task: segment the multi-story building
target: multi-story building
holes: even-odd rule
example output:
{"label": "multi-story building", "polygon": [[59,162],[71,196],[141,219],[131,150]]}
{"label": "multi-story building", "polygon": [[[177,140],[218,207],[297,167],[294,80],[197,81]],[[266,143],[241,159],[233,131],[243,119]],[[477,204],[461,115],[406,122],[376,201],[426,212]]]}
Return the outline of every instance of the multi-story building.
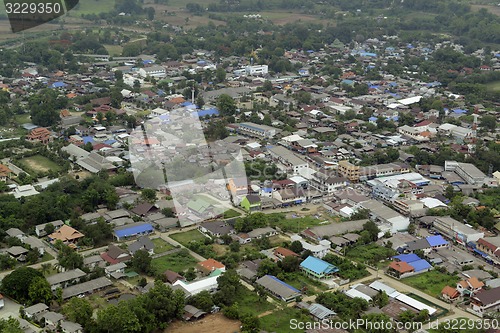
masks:
{"label": "multi-story building", "polygon": [[145,67],[140,69],[138,74],[142,77],[148,77],[146,76],[155,77],[162,77],[166,76],[166,71],[165,67],[156,65],[155,66]]}
{"label": "multi-story building", "polygon": [[269,152],[274,161],[279,161],[286,169],[287,173],[295,175],[299,174],[300,170],[307,168],[309,166],[307,162],[303,160],[287,149],[281,146],[276,146],[269,149]]}
{"label": "multi-story building", "polygon": [[338,163],[338,174],[341,176],[345,177],[351,181],[354,182],[358,182],[360,179],[360,166],[357,166],[345,160],[343,160]]}
{"label": "multi-story building", "polygon": [[240,133],[262,138],[272,138],[276,135],[279,130],[271,126],[264,125],[252,123],[253,122],[247,122],[243,123],[240,123],[238,129]]}

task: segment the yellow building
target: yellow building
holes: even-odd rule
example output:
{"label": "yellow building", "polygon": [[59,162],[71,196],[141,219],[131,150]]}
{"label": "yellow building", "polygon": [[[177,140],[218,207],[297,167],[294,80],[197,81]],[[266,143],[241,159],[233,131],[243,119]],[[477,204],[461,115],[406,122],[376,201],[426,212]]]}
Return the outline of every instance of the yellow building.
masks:
{"label": "yellow building", "polygon": [[338,167],[338,173],[339,175],[347,178],[351,181],[354,182],[358,182],[360,178],[360,166],[357,166],[353,164],[346,160],[343,160],[339,162]]}

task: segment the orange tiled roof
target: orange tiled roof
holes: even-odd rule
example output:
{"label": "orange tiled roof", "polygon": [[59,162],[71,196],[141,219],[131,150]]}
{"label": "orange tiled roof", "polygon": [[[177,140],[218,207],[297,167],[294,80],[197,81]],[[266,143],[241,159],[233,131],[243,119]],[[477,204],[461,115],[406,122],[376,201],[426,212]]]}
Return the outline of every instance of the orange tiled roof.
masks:
{"label": "orange tiled roof", "polygon": [[226,267],[223,264],[211,258],[204,261],[198,263],[198,265],[202,267],[207,270],[211,271],[217,269],[223,269]]}
{"label": "orange tiled roof", "polygon": [[480,281],[475,277],[471,277],[471,278],[467,280],[467,282],[472,288],[477,289],[482,288],[484,285],[484,283]]}
{"label": "orange tiled roof", "polygon": [[405,273],[414,271],[414,268],[407,263],[405,262],[400,262],[392,261],[389,267],[402,274]]}
{"label": "orange tiled roof", "polygon": [[453,298],[457,297],[459,293],[456,289],[449,286],[445,286],[441,292],[441,294],[446,295],[451,298]]}
{"label": "orange tiled roof", "polygon": [[12,170],[11,170],[6,166],[2,164],[0,164],[0,177],[7,177],[11,172],[12,174]]}
{"label": "orange tiled roof", "polygon": [[50,239],[59,240],[63,241],[63,242],[75,240],[85,236],[83,234],[75,229],[67,225],[64,225],[56,231],[50,235],[49,236]]}

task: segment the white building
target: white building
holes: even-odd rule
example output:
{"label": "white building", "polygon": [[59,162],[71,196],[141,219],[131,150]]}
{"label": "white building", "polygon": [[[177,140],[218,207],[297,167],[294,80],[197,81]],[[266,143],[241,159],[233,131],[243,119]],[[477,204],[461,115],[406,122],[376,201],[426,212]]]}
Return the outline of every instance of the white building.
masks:
{"label": "white building", "polygon": [[306,242],[302,237],[296,234],[295,234],[291,236],[292,243],[294,241],[300,241],[302,245],[304,250],[307,250],[311,251],[313,256],[317,258],[321,259],[327,255],[331,247],[331,242],[328,240],[320,240],[318,245],[317,243],[317,245]]}
{"label": "white building", "polygon": [[257,65],[253,66],[247,66],[245,69],[245,71],[247,75],[256,76],[264,76],[268,74],[268,66],[266,65]]}
{"label": "white building", "polygon": [[155,66],[146,67],[139,70],[139,75],[144,78],[148,76],[153,77],[165,77],[166,75],[166,69],[162,66],[155,65]]}
{"label": "white building", "polygon": [[217,280],[219,276],[212,276],[191,282],[186,282],[181,280],[177,280],[173,285],[174,287],[177,286],[181,287],[189,296],[192,296],[206,290],[206,291],[213,292],[217,290],[218,284]]}

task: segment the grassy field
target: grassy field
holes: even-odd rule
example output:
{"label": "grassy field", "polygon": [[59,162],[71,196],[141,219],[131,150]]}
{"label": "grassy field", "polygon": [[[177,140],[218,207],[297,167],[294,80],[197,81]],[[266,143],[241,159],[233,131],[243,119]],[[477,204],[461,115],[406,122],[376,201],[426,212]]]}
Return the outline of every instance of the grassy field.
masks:
{"label": "grassy field", "polygon": [[430,295],[434,297],[438,297],[440,295],[441,291],[446,285],[454,287],[460,279],[458,277],[449,275],[435,270],[427,272],[418,275],[403,279],[400,281],[409,285]]}
{"label": "grassy field", "polygon": [[315,294],[324,291],[328,289],[326,285],[320,282],[310,278],[298,272],[293,273],[286,274],[284,281],[298,290],[302,290],[303,288],[307,288],[306,293],[309,295]]}
{"label": "grassy field", "polygon": [[181,251],[168,255],[153,259],[152,264],[153,269],[159,274],[164,272],[166,270],[171,270],[179,273],[185,270],[190,267],[194,267],[198,261],[185,251]]}
{"label": "grassy field", "polygon": [[322,219],[317,219],[311,216],[304,217],[292,218],[290,219],[288,218],[280,220],[281,221],[271,223],[271,227],[278,227],[284,231],[289,231],[297,233],[301,231],[310,227],[321,225]]}
{"label": "grassy field", "polygon": [[261,300],[256,292],[251,291],[244,287],[238,296],[238,308],[240,315],[245,315],[249,314],[254,315],[258,315],[267,311],[274,309],[275,305],[272,304],[265,300]]}
{"label": "grassy field", "polygon": [[83,14],[94,14],[105,13],[111,11],[114,7],[116,1],[96,0],[80,0],[76,8],[69,12],[71,16],[80,16]]}
{"label": "grassy field", "polygon": [[500,92],[500,81],[495,81],[497,82],[493,82],[486,84],[486,86],[487,90],[495,92]]}
{"label": "grassy field", "polygon": [[20,160],[21,164],[25,165],[30,169],[37,173],[40,172],[47,172],[51,170],[58,172],[61,170],[60,166],[56,163],[45,157],[41,155],[34,155]]}
{"label": "grassy field", "polygon": [[170,235],[170,238],[174,239],[176,241],[185,246],[191,241],[205,240],[206,236],[205,236],[198,230],[193,230],[185,232],[177,233]]}
{"label": "grassy field", "polygon": [[238,212],[232,209],[225,211],[224,214],[224,218],[230,219],[228,218],[233,218],[241,216],[241,213]]}
{"label": "grassy field", "polygon": [[175,248],[173,246],[164,240],[160,238],[154,238],[156,239],[152,239],[152,241],[154,245],[154,253],[157,254],[166,252]]}
{"label": "grassy field", "polygon": [[111,56],[121,56],[123,48],[123,47],[119,45],[104,45],[104,46],[108,52]]}
{"label": "grassy field", "polygon": [[[394,250],[374,244],[369,244],[367,245],[358,246],[350,250],[346,253],[346,257],[352,260],[363,263],[367,263],[373,265],[378,265],[381,261],[386,259],[396,254]],[[388,262],[384,262],[382,266],[387,266]]]}
{"label": "grassy field", "polygon": [[30,123],[31,121],[30,115],[29,113],[25,113],[23,114],[15,115],[14,120],[15,118],[16,123],[20,124],[21,125],[26,123]]}
{"label": "grassy field", "polygon": [[269,332],[284,333],[288,333],[292,331],[290,324],[290,319],[297,319],[298,322],[312,322],[311,318],[301,313],[299,309],[293,308],[284,308],[286,309],[276,311],[271,314],[264,316],[260,318],[261,329]]}

